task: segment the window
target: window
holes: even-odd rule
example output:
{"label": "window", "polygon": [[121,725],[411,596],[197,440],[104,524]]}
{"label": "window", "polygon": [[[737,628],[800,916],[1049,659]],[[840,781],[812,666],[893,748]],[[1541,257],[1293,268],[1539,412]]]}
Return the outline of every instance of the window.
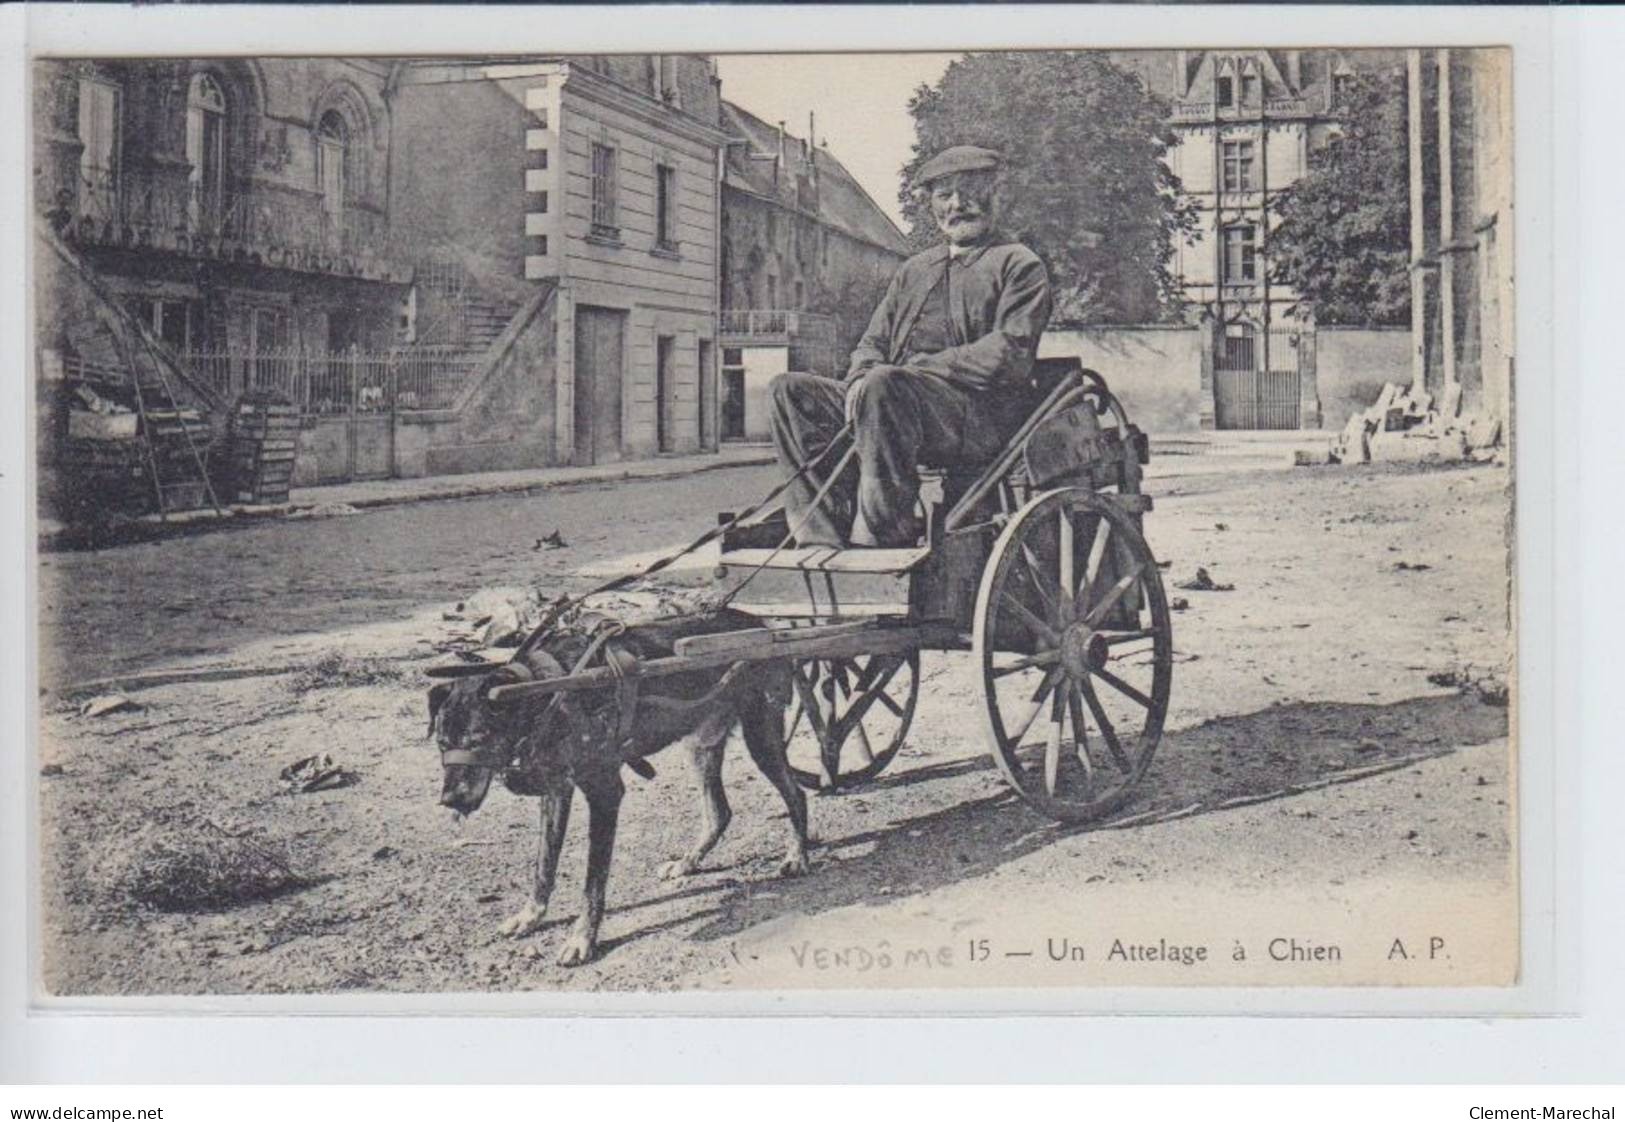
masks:
{"label": "window", "polygon": [[1224,282],[1229,284],[1252,283],[1256,280],[1256,229],[1252,224],[1227,227],[1223,235],[1224,257]]}
{"label": "window", "polygon": [[766,277],[766,294],[767,298],[764,306],[769,309],[775,309],[778,305],[778,297],[777,278],[770,275]]}
{"label": "window", "polygon": [[599,237],[618,238],[616,155],[615,149],[609,146],[595,143],[592,147],[591,160],[591,199],[592,203],[591,232]]}
{"label": "window", "polygon": [[1234,105],[1233,88],[1233,78],[1226,76],[1222,76],[1217,79],[1216,86],[1216,102],[1219,107],[1228,107]]}
{"label": "window", "polygon": [[201,72],[192,79],[189,91],[186,124],[186,156],[191,165],[190,177],[189,215],[194,225],[216,233],[225,215],[227,104],[222,87],[213,75]]}
{"label": "window", "polygon": [[80,157],[81,195],[87,211],[103,219],[113,218],[117,211],[118,166],[120,143],[121,90],[118,86],[100,79],[84,78],[78,83],[78,134],[83,147]]}
{"label": "window", "polygon": [[1239,140],[1222,142],[1223,186],[1225,191],[1248,191],[1256,189],[1254,170],[1255,162],[1255,151],[1254,142],[1250,140]]}
{"label": "window", "polygon": [[1240,80],[1240,103],[1249,106],[1258,104],[1259,78],[1256,74],[1243,74]]}
{"label": "window", "polygon": [[656,243],[659,248],[675,252],[678,248],[677,223],[677,177],[675,168],[668,166],[656,166]]}
{"label": "window", "polygon": [[332,229],[341,225],[347,189],[347,170],[349,143],[349,129],[342,115],[333,109],[321,115],[317,132],[317,182],[322,195],[324,216]]}
{"label": "window", "polygon": [[252,311],[251,325],[252,337],[250,343],[251,350],[258,352],[273,352],[285,350],[290,346],[290,316],[285,310],[268,308],[257,308]]}
{"label": "window", "polygon": [[1350,84],[1352,75],[1346,72],[1338,72],[1332,76],[1332,89],[1334,105],[1340,107],[1346,104],[1350,90]]}
{"label": "window", "polygon": [[133,296],[125,299],[125,306],[132,316],[148,327],[157,338],[177,352],[182,352],[192,345],[191,324],[193,317],[193,307],[188,301],[141,296]]}

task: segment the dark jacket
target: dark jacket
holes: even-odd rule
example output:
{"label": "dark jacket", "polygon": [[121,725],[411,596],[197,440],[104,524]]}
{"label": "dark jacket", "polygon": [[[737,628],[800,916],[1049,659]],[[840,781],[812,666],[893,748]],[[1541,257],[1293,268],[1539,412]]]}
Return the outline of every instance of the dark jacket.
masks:
{"label": "dark jacket", "polygon": [[[847,380],[876,364],[904,366],[936,375],[964,389],[979,392],[994,388],[1024,386],[1053,306],[1047,271],[1038,256],[1022,244],[994,239],[966,251],[948,265],[949,247],[944,243],[906,260],[895,274],[864,335],[851,357]],[[946,268],[954,270],[948,316],[953,345],[931,355],[905,354],[910,332],[927,299],[937,290]]]}

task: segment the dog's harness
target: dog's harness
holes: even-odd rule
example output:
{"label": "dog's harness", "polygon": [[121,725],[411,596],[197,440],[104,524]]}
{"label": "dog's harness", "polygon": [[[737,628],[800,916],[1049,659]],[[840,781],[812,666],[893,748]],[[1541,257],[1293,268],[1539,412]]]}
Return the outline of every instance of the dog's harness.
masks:
{"label": "dog's harness", "polygon": [[[590,667],[599,657],[615,679],[614,692],[615,715],[611,732],[616,750],[623,763],[645,779],[654,779],[655,769],[634,751],[640,706],[671,718],[680,718],[714,703],[749,666],[743,662],[735,663],[706,694],[693,700],[641,695],[642,667],[637,655],[617,639],[627,630],[625,623],[598,614],[583,618],[590,632],[589,644],[568,673],[575,675]],[[531,733],[517,741],[511,754],[499,761],[470,749],[449,749],[442,751],[442,763],[457,766],[477,766],[503,772],[526,768],[535,745],[541,743],[564,704],[566,693],[553,694]],[[510,681],[534,680],[534,674],[520,661],[514,660],[497,671]]]}

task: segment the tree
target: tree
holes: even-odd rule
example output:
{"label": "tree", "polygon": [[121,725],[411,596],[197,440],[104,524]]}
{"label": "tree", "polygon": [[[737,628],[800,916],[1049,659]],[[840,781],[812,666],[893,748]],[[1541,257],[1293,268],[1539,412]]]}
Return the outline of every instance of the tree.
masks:
{"label": "tree", "polygon": [[940,238],[927,206],[908,186],[916,169],[928,158],[952,144],[974,144],[1000,150],[1006,160],[999,226],[1037,252],[1049,267],[1056,294],[1056,321],[1099,323],[1149,322],[1177,317],[1183,299],[1171,267],[1175,240],[1194,228],[1194,214],[1163,158],[1177,140],[1167,123],[1168,106],[1101,52],[1045,52],[973,53],[951,64],[937,85],[919,87],[909,104],[917,135],[900,198],[916,244],[926,246]]}
{"label": "tree", "polygon": [[1403,325],[1410,321],[1408,157],[1405,91],[1402,74],[1365,73],[1352,76],[1341,93],[1338,130],[1323,147],[1310,153],[1307,174],[1277,196],[1271,205],[1280,222],[1270,232],[1269,256],[1272,279],[1298,291],[1301,306],[1319,323],[1352,326]]}

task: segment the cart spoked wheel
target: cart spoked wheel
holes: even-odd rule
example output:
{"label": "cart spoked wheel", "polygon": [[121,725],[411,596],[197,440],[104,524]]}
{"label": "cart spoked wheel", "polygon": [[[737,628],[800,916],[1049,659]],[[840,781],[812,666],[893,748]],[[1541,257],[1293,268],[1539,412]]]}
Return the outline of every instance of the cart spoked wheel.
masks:
{"label": "cart spoked wheel", "polygon": [[794,692],[785,723],[787,750],[793,776],[803,787],[830,792],[874,778],[889,764],[902,745],[914,713],[919,687],[919,653],[911,651],[901,654],[866,655],[849,658],[799,660],[793,664]]}
{"label": "cart spoked wheel", "polygon": [[1107,497],[1082,488],[1063,488],[1036,496],[1017,512],[995,543],[980,586],[975,615],[974,650],[984,678],[986,725],[996,763],[1023,800],[1059,821],[1084,824],[1123,806],[1147,771],[1167,714],[1172,662],[1171,625],[1159,569],[1132,516]]}

